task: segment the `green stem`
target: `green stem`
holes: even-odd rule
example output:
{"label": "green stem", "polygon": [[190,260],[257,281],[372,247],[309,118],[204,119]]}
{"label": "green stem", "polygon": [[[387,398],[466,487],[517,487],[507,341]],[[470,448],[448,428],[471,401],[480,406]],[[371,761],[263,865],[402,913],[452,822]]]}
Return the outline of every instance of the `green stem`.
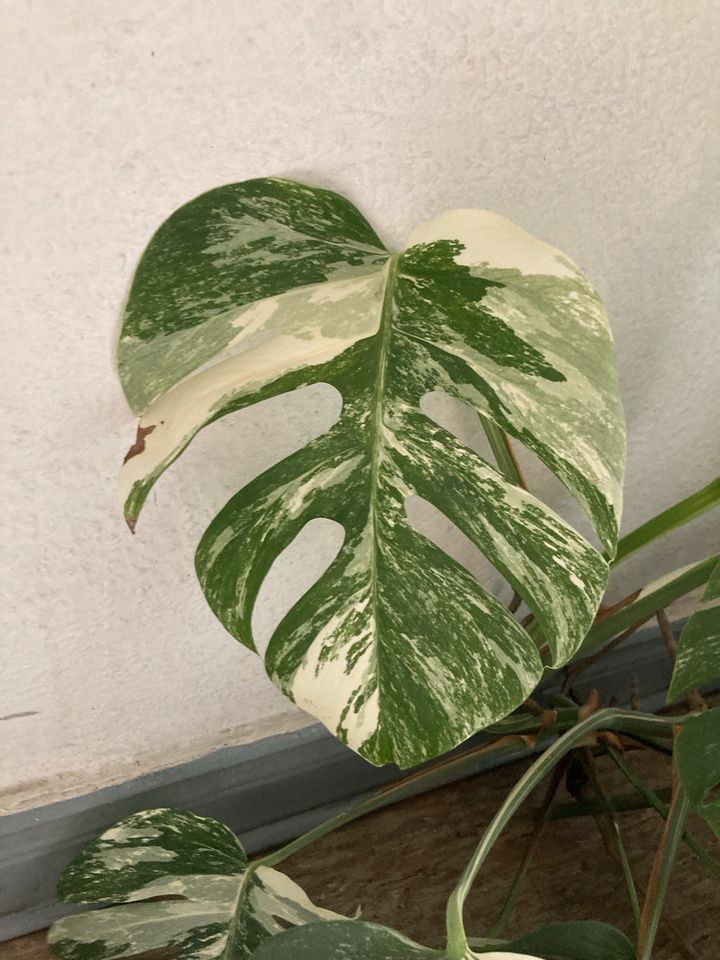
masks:
{"label": "green stem", "polygon": [[[522,745],[512,740],[514,736],[540,733],[542,720],[533,714],[521,713],[510,716],[488,728],[485,732],[500,737],[497,741],[481,744],[456,756],[452,756],[410,775],[363,800],[278,849],[255,861],[255,865],[274,866],[318,839],[361,817],[419,792],[447,782],[448,773],[455,778],[468,775],[476,769],[478,760],[484,756],[516,753]],[[571,728],[577,721],[577,708],[567,708],[556,711],[556,723],[542,733],[545,738]]]}
{"label": "green stem", "polygon": [[524,479],[514,455],[508,438],[504,431],[493,422],[481,416],[480,420],[499,469],[510,482],[517,486],[527,489]]}
{"label": "green stem", "polygon": [[662,841],[657,851],[643,908],[637,946],[637,960],[652,960],[652,953],[669,885],[672,869],[677,853],[679,843],[685,831],[685,826],[690,810],[689,802],[680,784],[676,782],[673,800],[669,809]]}
{"label": "green stem", "polygon": [[[644,800],[646,805],[654,809],[663,819],[667,819],[669,807],[656,792],[644,782],[635,769],[628,764],[623,755],[616,750],[611,745],[605,744],[605,750],[616,766]],[[697,858],[715,874],[720,874],[720,863],[713,858],[691,835],[685,832],[682,839]]]}
{"label": "green stem", "polygon": [[468,947],[463,922],[463,907],[469,891],[481,867],[507,824],[530,794],[557,762],[571,750],[580,744],[588,734],[603,729],[619,732],[636,732],[648,734],[671,733],[675,725],[682,723],[685,718],[665,718],[625,710],[603,709],[583,720],[555,741],[532,765],[515,785],[485,831],[448,901],[446,914],[447,936],[447,960],[464,960]]}
{"label": "green stem", "polygon": [[633,553],[676,528],[692,520],[720,504],[720,478],[716,478],[705,487],[654,517],[620,539],[615,557],[610,566],[616,566]]}
{"label": "green stem", "polygon": [[502,907],[498,919],[489,932],[489,938],[495,938],[501,934],[511,919],[525,878],[541,835],[566,768],[566,763],[562,761],[554,768],[551,780],[537,815],[533,830],[522,857],[513,877],[509,890]]}
{"label": "green stem", "polygon": [[632,909],[637,931],[639,930],[641,911],[640,904],[634,879],[613,806],[598,776],[590,748],[584,748],[582,752],[582,762],[589,779],[593,791],[597,796],[609,827],[610,841],[619,861]]}
{"label": "green stem", "polygon": [[707,582],[713,569],[720,558],[720,555],[715,555],[679,572],[649,591],[645,587],[634,601],[615,613],[596,622],[586,636],[574,659],[578,659],[623,631],[635,625],[639,626],[654,616],[657,610],[667,607],[670,603]]}

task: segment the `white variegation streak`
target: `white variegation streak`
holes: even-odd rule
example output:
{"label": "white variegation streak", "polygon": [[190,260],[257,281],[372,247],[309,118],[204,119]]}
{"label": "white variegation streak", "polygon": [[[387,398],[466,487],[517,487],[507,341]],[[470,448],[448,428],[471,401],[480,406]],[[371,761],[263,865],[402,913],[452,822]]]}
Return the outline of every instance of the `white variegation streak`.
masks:
{"label": "white variegation streak", "polygon": [[[161,397],[140,420],[140,429],[153,428],[145,439],[144,451],[127,460],[120,475],[120,496],[124,503],[135,485],[160,471],[177,456],[202,426],[233,398],[252,393],[287,374],[330,361],[358,341],[377,332],[380,321],[386,269],[381,269],[371,275],[328,282],[259,301],[240,311],[232,321],[239,331],[220,353]],[[272,337],[257,344],[257,338]]]}
{"label": "white variegation streak", "polygon": [[491,268],[517,270],[526,275],[542,275],[562,277],[574,277],[578,270],[561,251],[541,241],[508,219],[491,211],[471,208],[448,210],[439,216],[416,227],[408,238],[407,247],[432,243],[440,239],[460,240],[464,248],[454,259],[459,264],[470,267],[485,264]]}
{"label": "white variegation streak", "polygon": [[[378,729],[380,718],[379,690],[377,684],[377,653],[374,645],[375,635],[370,606],[371,595],[362,578],[360,589],[355,585],[359,576],[372,565],[372,540],[375,534],[372,524],[368,522],[343,574],[347,584],[336,610],[329,611],[328,620],[314,638],[290,684],[280,676],[273,678],[278,685],[285,687],[295,703],[307,712],[316,717],[331,731],[339,731],[348,712],[348,706],[354,704],[359,692],[376,687],[359,708],[352,710],[352,721],[348,722],[347,745],[358,752]],[[348,634],[347,625],[353,622],[352,634],[355,642],[363,651],[350,664],[345,644],[328,656],[328,651],[336,646],[337,638]]]}
{"label": "white variegation streak", "polygon": [[[445,960],[451,951],[432,949],[414,942],[404,935],[390,928],[367,922],[336,921],[328,924],[314,924],[280,934],[277,938],[263,944],[256,953],[257,960]],[[537,956],[501,950],[478,954],[467,946],[461,960],[541,960]]]}
{"label": "white variegation streak", "polygon": [[[567,376],[563,382],[533,380],[529,382],[510,367],[497,365],[462,345],[442,345],[444,349],[461,357],[478,370],[500,398],[513,423],[542,438],[549,447],[572,463],[604,496],[619,522],[622,510],[625,438],[618,390],[607,387],[617,385],[611,348],[612,336],[603,304],[577,266],[558,249],[541,241],[507,219],[488,210],[452,210],[414,229],[408,240],[408,247],[443,240],[458,240],[464,247],[454,260],[470,269],[472,275],[502,282],[504,287],[488,290],[482,307],[509,325],[522,338],[540,349],[549,363]],[[533,298],[542,288],[543,277],[578,281],[583,293],[572,289],[551,313],[533,307]],[[489,419],[495,419],[484,397],[468,386],[465,397]],[[582,503],[583,493],[570,484]],[[529,277],[533,289],[524,289]]]}

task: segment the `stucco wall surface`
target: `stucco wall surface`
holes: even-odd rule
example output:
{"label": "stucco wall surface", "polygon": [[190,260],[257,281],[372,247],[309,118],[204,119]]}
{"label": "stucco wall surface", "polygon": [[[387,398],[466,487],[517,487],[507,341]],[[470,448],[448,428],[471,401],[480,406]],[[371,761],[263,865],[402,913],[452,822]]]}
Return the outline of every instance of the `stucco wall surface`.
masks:
{"label": "stucco wall surface", "polygon": [[[120,311],[134,265],[156,225],[182,202],[217,184],[268,174],[287,175],[333,187],[353,198],[392,245],[400,245],[412,226],[452,206],[491,207],[567,251],[591,276],[607,302],[617,342],[629,432],[625,530],[717,474],[720,444],[718,215],[720,47],[720,4],[706,0],[548,1],[313,0],[212,0],[15,0],[4,10],[2,261],[3,588],[0,696],[0,782],[5,810],[48,800],[234,743],[308,723],[266,680],[261,661],[227,636],[206,607],[193,572],[193,549],[209,520],[236,488],[331,424],[337,403],[320,387],[243,412],[207,430],[159,485],[132,539],[115,502],[115,475],[135,426],[115,377],[113,351]],[[261,640],[331,552],[337,532],[320,524],[305,534],[272,576],[255,623]],[[624,567],[619,592],[718,548],[718,522],[705,518]],[[565,509],[567,501],[534,464],[527,464],[531,485]],[[466,549],[435,517],[420,518],[461,557]],[[468,436],[478,429],[467,420],[457,425]]]}

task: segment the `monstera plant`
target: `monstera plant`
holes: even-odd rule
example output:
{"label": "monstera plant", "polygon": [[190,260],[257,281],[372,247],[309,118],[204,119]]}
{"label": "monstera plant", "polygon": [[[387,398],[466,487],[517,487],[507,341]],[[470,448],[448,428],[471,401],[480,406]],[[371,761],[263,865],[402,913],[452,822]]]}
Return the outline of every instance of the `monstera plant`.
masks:
{"label": "monstera plant", "polygon": [[[371,763],[408,767],[441,756],[482,729],[487,737],[444,762],[468,770],[479,752],[506,750],[518,740],[547,747],[517,783],[492,821],[448,900],[446,946],[436,951],[389,929],[316,907],[289,878],[275,869],[287,856],[344,823],[405,794],[404,780],[271,854],[251,862],[228,827],[186,812],[166,809],[141,812],[114,826],[67,868],[59,884],[62,899],[111,906],[59,921],[50,934],[59,960],[106,960],[164,950],[184,960],[387,960],[537,957],[564,960],[650,960],[677,844],[688,841],[711,870],[719,866],[684,829],[690,809],[697,809],[720,833],[720,807],[710,794],[720,780],[720,721],[696,689],[720,676],[719,607],[705,606],[688,621],[679,642],[672,696],[687,696],[691,710],[663,717],[576,701],[572,678],[653,616],[672,651],[675,640],[664,610],[670,602],[707,583],[706,602],[720,595],[718,557],[705,558],[633,593],[617,605],[602,605],[610,567],[660,536],[720,502],[717,480],[619,540],[625,436],[612,342],[603,305],[589,281],[565,255],[493,212],[453,210],[414,229],[403,253],[390,252],[356,207],[336,192],[270,177],[218,188],[186,204],[160,227],[141,258],[128,300],[119,347],[119,377],[140,422],[121,475],[125,516],[133,531],[151,488],[204,426],[242,408],[317,382],[331,385],[343,399],[333,427],[240,489],[213,520],[196,549],[197,574],[211,608],[230,633],[253,651],[252,616],[261,586],[274,562],[311,520],[325,517],[343,526],[344,540],[333,561],[278,625],[263,656],[269,677],[286,695]],[[470,886],[506,823],[547,774],[552,775],[545,813],[571,758],[580,758],[612,823],[614,806],[599,784],[593,758],[599,751],[609,754],[645,802],[666,820],[645,902],[640,902],[618,830],[613,831],[637,926],[635,945],[616,928],[594,922],[554,924],[514,941],[500,936],[510,919],[523,864],[500,920],[484,939],[466,935],[462,908]],[[506,603],[412,524],[407,507],[410,496],[427,501],[476,546],[513,590]],[[512,444],[527,448],[565,485],[593,525],[599,549],[526,488]],[[425,398],[438,391],[479,416],[493,457],[481,455],[430,416]],[[622,747],[639,742],[676,754],[670,805],[639,780]],[[561,676],[543,707],[532,698],[542,676]],[[433,765],[413,777],[433,777]]]}

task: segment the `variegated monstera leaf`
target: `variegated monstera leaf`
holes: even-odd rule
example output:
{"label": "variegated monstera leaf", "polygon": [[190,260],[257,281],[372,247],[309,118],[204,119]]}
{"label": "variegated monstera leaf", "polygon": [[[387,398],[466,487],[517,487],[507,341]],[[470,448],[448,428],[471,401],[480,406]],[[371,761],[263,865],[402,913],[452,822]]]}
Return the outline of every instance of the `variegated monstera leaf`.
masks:
{"label": "variegated monstera leaf", "polygon": [[242,488],[213,521],[197,549],[197,571],[210,606],[231,633],[253,650],[251,615],[262,582],[276,557],[312,518],[329,518],[344,526],[344,542],[333,563],[279,624],[265,653],[266,671],[285,693],[373,763],[397,762],[403,768],[443,752],[518,706],[529,695],[544,669],[536,642],[511,613],[469,573],[408,523],[407,496],[420,495],[445,514],[473,541],[527,603],[558,667],[572,657],[595,615],[606,581],[606,561],[574,528],[423,413],[420,402],[429,391],[441,391],[461,401],[533,451],[570,489],[591,518],[609,554],[614,551],[621,502],[624,432],[611,340],[602,304],[588,281],[566,257],[501,217],[486,211],[454,210],[416,229],[404,253],[390,254],[357,209],[335,193],[283,179],[261,179],[211,190],[174,213],[156,233],[139,264],[130,295],[119,349],[120,374],[130,402],[142,418],[122,476],[126,516],[132,527],[154,482],[205,425],[235,410],[305,385],[325,381],[342,394],[342,414],[331,429]]}
{"label": "variegated monstera leaf", "polygon": [[60,898],[71,903],[111,904],[115,906],[62,919],[52,927],[48,941],[57,960],[106,960],[136,957],[160,950],[177,960],[245,960],[254,954],[259,945],[286,928],[311,922],[342,919],[336,914],[316,907],[293,881],[279,871],[263,866],[249,868],[245,852],[234,834],[220,822],[178,810],[156,809],[129,816],[105,833],[64,870],[58,889]]}

